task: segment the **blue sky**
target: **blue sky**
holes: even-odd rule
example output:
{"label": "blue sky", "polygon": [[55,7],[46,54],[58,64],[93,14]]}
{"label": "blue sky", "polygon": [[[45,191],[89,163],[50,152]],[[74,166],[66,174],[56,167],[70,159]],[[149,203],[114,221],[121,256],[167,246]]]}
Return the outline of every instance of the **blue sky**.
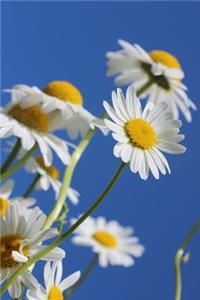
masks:
{"label": "blue sky", "polygon": [[[122,2],[83,3],[75,2],[3,2],[2,34],[2,88],[8,88],[17,83],[24,83],[41,87],[51,80],[69,80],[80,89],[84,97],[85,107],[97,115],[103,113],[102,99],[110,100],[111,92],[115,87],[112,79],[105,76],[106,66],[105,51],[118,49],[117,39],[122,38],[139,44],[149,51],[153,49],[163,49],[169,51],[178,57],[186,74],[185,82],[189,88],[189,95],[198,106],[200,96],[199,87],[199,62],[200,44],[198,39],[200,22],[199,16],[200,4],[196,3]],[[176,249],[191,226],[200,217],[199,186],[199,165],[200,161],[199,150],[199,111],[193,113],[193,121],[189,125],[184,119],[182,131],[186,136],[185,143],[189,150],[183,156],[168,156],[172,172],[170,176],[163,177],[158,181],[151,178],[146,182],[141,181],[139,177],[126,169],[117,185],[93,216],[103,215],[108,219],[116,219],[124,226],[134,226],[136,233],[146,248],[145,256],[137,261],[133,268],[110,267],[104,270],[97,266],[93,274],[73,296],[74,300],[84,299],[91,300],[107,299],[124,300],[135,299],[139,300],[154,299],[168,300],[173,298],[174,283],[173,260]],[[75,216],[84,211],[99,194],[112,175],[119,163],[112,153],[114,142],[111,137],[104,138],[99,132],[93,140],[82,158],[73,179],[73,186],[81,192],[81,203],[76,207],[70,205],[70,217]],[[199,259],[200,245],[198,236],[191,242],[189,249],[191,256],[189,263],[182,268],[184,287],[183,299],[199,300],[200,291],[199,286],[200,268]],[[75,248],[68,239],[62,246],[67,252],[65,263],[65,276],[78,269],[83,270],[93,255],[88,248]],[[54,202],[53,192],[33,192],[41,207],[48,213]],[[14,195],[19,195],[31,181],[31,175],[19,171],[24,179],[17,183]],[[35,271],[38,279],[42,280],[42,269],[38,266]],[[3,96],[3,104],[8,100],[8,96]],[[56,159],[56,164],[63,170],[62,165]]]}

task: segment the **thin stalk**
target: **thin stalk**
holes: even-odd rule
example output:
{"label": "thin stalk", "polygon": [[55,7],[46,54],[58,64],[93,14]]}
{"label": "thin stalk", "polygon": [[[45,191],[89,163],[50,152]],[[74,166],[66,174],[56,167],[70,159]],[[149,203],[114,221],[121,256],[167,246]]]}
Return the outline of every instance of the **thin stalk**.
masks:
{"label": "thin stalk", "polygon": [[70,298],[68,297],[71,297],[74,292],[81,286],[84,281],[85,283],[85,281],[91,273],[96,265],[98,261],[98,254],[94,254],[94,255],[88,265],[86,269],[83,273],[78,281],[72,288],[68,289],[66,293],[65,294],[64,299],[66,300]]}
{"label": "thin stalk", "polygon": [[22,197],[25,198],[27,198],[32,192],[34,188],[38,182],[40,180],[41,176],[40,174],[36,174],[35,178],[33,180],[30,185],[24,193]]}
{"label": "thin stalk", "polygon": [[28,260],[28,262],[23,265],[8,279],[4,285],[0,290],[0,296],[2,296],[15,279],[24,271],[28,268],[33,264],[53,250],[53,249],[59,245],[74,231],[86,220],[88,216],[90,216],[105,198],[106,196],[113,187],[117,180],[120,176],[126,164],[122,162],[117,169],[111,180],[101,194],[88,210],[64,233],[58,237],[55,241],[39,253]]}
{"label": "thin stalk", "polygon": [[19,161],[18,159],[18,162],[9,168],[6,172],[1,175],[1,180],[3,180],[9,177],[19,170],[21,166],[23,166],[26,161],[31,157],[33,153],[37,148],[38,147],[36,143]]}
{"label": "thin stalk", "polygon": [[137,91],[137,96],[139,96],[143,94],[154,82],[153,78],[152,80],[151,78],[148,82],[147,80],[147,83],[139,89]]}
{"label": "thin stalk", "polygon": [[48,216],[46,222],[44,226],[45,229],[50,228],[54,222],[58,217],[59,216],[65,202],[65,201],[74,171],[75,168],[82,154],[88,145],[90,141],[94,134],[95,134],[96,130],[89,130],[85,136],[77,147],[73,154],[71,158],[70,163],[66,169],[64,174],[63,181],[58,197],[58,198],[54,207],[50,214]]}
{"label": "thin stalk", "polygon": [[182,292],[182,284],[181,265],[182,260],[183,262],[184,254],[185,250],[189,243],[200,229],[200,220],[198,220],[192,227],[186,236],[176,253],[174,261],[175,277],[176,282],[175,287],[175,295],[174,299],[177,300],[181,300]]}
{"label": "thin stalk", "polygon": [[10,165],[11,165],[13,161],[17,155],[21,147],[21,141],[18,137],[14,146],[6,160],[3,165],[0,171],[1,174],[5,173]]}
{"label": "thin stalk", "polygon": [[[66,169],[64,175],[61,188],[59,193],[58,198],[54,207],[50,214],[48,216],[46,222],[44,226],[44,229],[50,228],[56,219],[57,219],[61,212],[66,199],[67,195],[75,168],[81,156],[88,145],[90,141],[94,134],[95,134],[96,130],[97,129],[93,130],[90,129],[77,147],[72,156],[71,159],[70,163]],[[137,91],[137,96],[139,96],[145,91],[152,85],[154,81],[151,78],[146,84]],[[104,118],[105,116],[101,117]]]}

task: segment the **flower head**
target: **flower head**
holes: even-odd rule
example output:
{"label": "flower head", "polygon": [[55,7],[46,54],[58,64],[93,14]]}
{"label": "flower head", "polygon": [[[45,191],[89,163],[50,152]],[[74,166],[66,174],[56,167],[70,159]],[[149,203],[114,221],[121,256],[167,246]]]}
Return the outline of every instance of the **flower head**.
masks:
{"label": "flower head", "polygon": [[146,91],[141,95],[145,97],[148,96],[150,101],[156,103],[164,101],[167,103],[168,107],[174,115],[175,119],[179,117],[179,109],[188,121],[191,121],[191,115],[190,108],[196,109],[196,107],[186,94],[187,88],[181,81],[183,79],[184,75],[181,65],[177,58],[168,52],[160,50],[154,50],[148,53],[137,44],[133,45],[123,40],[119,40],[119,43],[122,48],[122,50],[114,52],[107,52],[108,64],[108,75],[117,75],[116,80],[115,79],[117,85],[124,85],[133,83],[138,90],[149,81],[152,83]]}
{"label": "flower head", "polygon": [[61,139],[52,134],[49,129],[50,128],[51,120],[48,114],[43,111],[41,107],[35,104],[29,107],[23,108],[18,104],[13,103],[9,103],[6,108],[1,108],[0,113],[0,138],[7,138],[13,135],[17,137],[21,140],[22,148],[28,152],[36,143],[38,145],[46,165],[50,166],[52,159],[52,153],[51,148],[54,150],[64,164],[67,164],[69,161],[69,155],[67,145],[64,140]]}
{"label": "flower head", "polygon": [[112,93],[112,108],[105,100],[104,106],[109,116],[112,120],[105,120],[105,124],[111,129],[113,138],[117,141],[117,143],[114,148],[114,155],[121,158],[125,164],[129,162],[131,171],[135,173],[139,172],[141,178],[147,180],[150,170],[155,178],[159,179],[159,170],[164,176],[167,169],[170,174],[170,170],[167,161],[162,152],[173,154],[179,154],[184,153],[186,148],[178,143],[185,138],[183,135],[179,134],[179,129],[181,126],[181,121],[175,120],[171,112],[168,112],[166,103],[161,102],[155,105],[151,102],[148,103],[143,111],[140,102],[136,95],[133,85],[127,88],[126,99],[120,89]]}
{"label": "flower head", "polygon": [[[116,221],[111,221],[107,222],[104,217],[99,217],[96,219],[89,217],[75,230],[75,235],[72,241],[77,245],[92,247],[92,250],[99,255],[99,263],[102,267],[106,267],[108,264],[115,265],[121,265],[127,267],[131,266],[135,263],[133,257],[141,257],[144,251],[144,247],[139,243],[139,238],[131,236],[133,233],[133,228],[129,227],[123,227]],[[74,222],[74,220],[71,221]]]}
{"label": "flower head", "polygon": [[5,218],[7,211],[8,207],[11,205],[15,205],[20,206],[20,210],[23,214],[24,209],[28,208],[35,204],[35,199],[31,198],[26,198],[20,197],[10,198],[11,195],[14,187],[14,181],[11,179],[10,179],[0,186],[0,217],[4,217]]}
{"label": "flower head", "polygon": [[[22,215],[17,206],[13,205],[8,207],[7,213],[5,218],[0,218],[1,237],[0,238],[0,265],[1,283],[8,279],[20,266],[22,264],[26,262],[33,256],[43,250],[45,246],[42,243],[58,234],[57,230],[51,229],[44,230],[43,227],[46,217],[38,208],[31,209],[31,213],[24,210]],[[14,299],[19,297],[21,293],[21,283],[30,288],[37,287],[37,281],[29,271],[27,271],[18,276],[17,278],[9,288],[10,296]],[[56,261],[61,259],[65,256],[65,252],[61,248],[56,248],[43,258],[45,260]]]}
{"label": "flower head", "polygon": [[16,104],[20,104],[21,107],[25,108],[34,104],[40,105],[44,111],[50,115],[51,121],[50,127],[52,130],[65,128],[70,136],[70,138],[74,139],[78,137],[79,133],[83,136],[90,128],[94,129],[95,126],[99,127],[104,134],[106,132],[94,122],[97,120],[101,121],[83,107],[83,98],[80,92],[74,85],[67,81],[52,81],[45,86],[42,91],[36,87],[32,87],[25,85],[16,85],[10,90],[5,90],[11,92],[12,96],[12,102]]}
{"label": "flower head", "polygon": [[51,264],[50,262],[47,262],[44,268],[44,274],[45,288],[40,285],[37,289],[27,291],[27,299],[30,300],[39,300],[64,300],[64,297],[63,292],[72,286],[79,280],[80,276],[80,272],[78,271],[67,277],[61,281],[62,277],[63,270],[61,262],[55,262]]}
{"label": "flower head", "polygon": [[[42,157],[43,156],[39,156],[37,157],[33,157],[28,160],[25,165],[25,169],[30,172],[35,174],[39,174],[40,176],[36,186],[36,189],[40,190],[40,189],[44,190],[48,190],[50,186],[54,189],[56,196],[57,196],[60,190],[61,186],[61,182],[59,179],[60,173],[57,167],[53,165],[52,165],[48,167],[46,166]],[[79,198],[80,194],[74,189],[70,187],[68,190],[68,196],[72,203],[76,205],[79,201]]]}

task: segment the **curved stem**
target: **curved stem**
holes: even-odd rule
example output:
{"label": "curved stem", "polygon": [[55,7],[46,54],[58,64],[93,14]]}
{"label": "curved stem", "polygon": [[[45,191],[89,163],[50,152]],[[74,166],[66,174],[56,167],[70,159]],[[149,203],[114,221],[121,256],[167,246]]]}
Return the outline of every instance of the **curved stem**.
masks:
{"label": "curved stem", "polygon": [[68,298],[72,296],[72,295],[81,285],[88,277],[93,270],[96,265],[96,264],[98,261],[98,254],[94,254],[94,255],[88,265],[86,269],[82,275],[81,273],[81,276],[77,283],[71,288],[67,290],[67,291],[64,297],[65,300],[70,299]]}
{"label": "curved stem", "polygon": [[200,230],[200,220],[198,220],[192,227],[186,236],[176,253],[174,261],[174,265],[176,281],[175,292],[175,300],[181,300],[182,292],[182,284],[181,267],[181,263],[183,260],[185,248],[187,247],[189,243],[197,232]]}
{"label": "curved stem", "polygon": [[19,151],[21,146],[21,141],[18,137],[17,140],[15,144],[8,157],[4,163],[0,171],[1,175],[2,174],[6,172],[8,168],[12,163]]}
{"label": "curved stem", "polygon": [[123,170],[126,164],[122,162],[117,169],[115,173],[110,181],[104,190],[101,194],[88,210],[69,228],[66,232],[61,235],[51,244],[39,253],[28,260],[28,262],[21,266],[7,281],[1,289],[0,292],[0,297],[4,294],[7,289],[16,278],[19,275],[33,264],[46,255],[52,250],[60,244],[75,230],[79,227],[79,225],[87,219],[87,217],[91,215],[99,205],[105,198],[116,182]]}
{"label": "curved stem", "polygon": [[38,182],[40,180],[41,176],[40,174],[36,174],[36,175],[32,182],[25,192],[24,193],[22,197],[25,198],[27,198],[32,192],[34,188]]}
{"label": "curved stem", "polygon": [[[96,130],[97,129],[93,130],[90,129],[77,147],[72,156],[71,159],[70,163],[66,169],[64,175],[61,188],[59,193],[58,198],[54,207],[50,214],[48,216],[46,222],[44,226],[44,229],[50,228],[59,215],[62,210],[63,206],[65,202],[72,178],[75,168],[81,156],[88,145],[90,141],[94,134],[95,134]],[[137,96],[141,95],[144,91],[146,91],[154,82],[151,78],[148,82],[137,91]],[[102,116],[103,119],[106,116]]]}
{"label": "curved stem", "polygon": [[61,188],[55,205],[53,209],[47,218],[46,222],[44,226],[45,229],[50,228],[59,215],[65,202],[70,185],[74,170],[82,154],[88,145],[90,141],[94,134],[95,134],[96,130],[89,130],[76,149],[73,153],[70,163],[66,169],[65,171],[63,180]]}
{"label": "curved stem", "polygon": [[37,148],[38,147],[36,143],[19,161],[18,159],[18,162],[9,168],[6,172],[1,175],[1,180],[3,180],[12,175],[19,170],[22,165],[30,158],[33,153]]}

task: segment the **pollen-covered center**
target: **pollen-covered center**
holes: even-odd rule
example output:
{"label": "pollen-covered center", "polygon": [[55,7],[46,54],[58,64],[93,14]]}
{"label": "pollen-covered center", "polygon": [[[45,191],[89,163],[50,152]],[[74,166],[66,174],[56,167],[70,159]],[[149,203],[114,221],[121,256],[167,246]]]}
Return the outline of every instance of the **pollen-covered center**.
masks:
{"label": "pollen-covered center", "polygon": [[52,286],[49,292],[48,296],[48,300],[64,300],[64,299],[61,289],[55,285],[53,286]]}
{"label": "pollen-covered center", "polygon": [[171,54],[168,52],[160,50],[154,50],[149,53],[149,54],[153,61],[157,63],[160,63],[168,67],[169,68],[176,68],[181,69],[181,66],[179,62],[176,57]]}
{"label": "pollen-covered center", "polygon": [[136,118],[137,119],[132,119],[127,122],[125,126],[125,130],[130,140],[134,145],[135,146],[142,149],[148,149],[152,147],[156,144],[157,141],[156,134],[152,126],[146,121],[142,119]]}
{"label": "pollen-covered center", "polygon": [[18,264],[12,257],[12,251],[16,251],[21,252],[24,256],[28,256],[28,247],[26,246],[22,249],[21,250],[21,246],[23,239],[20,235],[16,234],[12,235],[7,235],[0,238],[0,267],[5,268],[12,268],[17,266]]}
{"label": "pollen-covered center", "polygon": [[7,209],[10,204],[10,201],[1,197],[0,198],[0,216],[5,217],[6,215]]}
{"label": "pollen-covered center", "polygon": [[44,160],[42,156],[39,156],[35,158],[40,167],[46,171],[54,180],[58,180],[60,174],[59,173],[58,169],[54,166],[53,165],[48,167],[45,164]]}
{"label": "pollen-covered center", "polygon": [[115,236],[110,233],[106,231],[100,230],[102,231],[98,231],[94,233],[92,237],[99,243],[104,246],[110,248],[116,248],[118,243],[117,244],[117,240]]}
{"label": "pollen-covered center", "polygon": [[40,107],[36,105],[34,105],[28,108],[22,109],[19,105],[15,105],[10,109],[9,114],[11,116],[19,122],[32,129],[43,132],[48,132],[48,117],[46,113],[44,113]]}
{"label": "pollen-covered center", "polygon": [[83,100],[82,96],[80,92],[75,86],[70,83],[66,81],[54,81],[49,83],[43,88],[44,93],[49,94],[47,95],[53,96],[63,101],[78,105],[83,105]]}

